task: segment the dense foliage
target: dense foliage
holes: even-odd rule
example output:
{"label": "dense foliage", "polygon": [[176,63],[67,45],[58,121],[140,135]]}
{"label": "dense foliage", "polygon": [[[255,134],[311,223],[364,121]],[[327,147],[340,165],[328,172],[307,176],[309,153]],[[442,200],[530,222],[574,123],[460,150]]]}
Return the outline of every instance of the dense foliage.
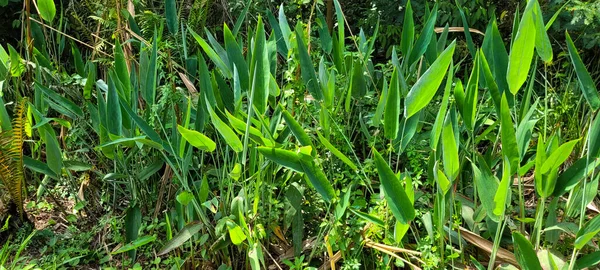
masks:
{"label": "dense foliage", "polygon": [[0,269],[116,268],[129,269],[422,269],[463,268],[586,269],[600,264],[598,190],[600,175],[600,94],[598,90],[598,38],[597,3],[580,1],[514,1],[497,9],[498,1],[411,1],[392,4],[386,1],[287,1],[281,4],[268,1],[110,1],[88,0],[58,4],[51,0],[0,0],[1,11],[17,8],[21,16],[10,25],[22,35],[2,38],[0,58]]}

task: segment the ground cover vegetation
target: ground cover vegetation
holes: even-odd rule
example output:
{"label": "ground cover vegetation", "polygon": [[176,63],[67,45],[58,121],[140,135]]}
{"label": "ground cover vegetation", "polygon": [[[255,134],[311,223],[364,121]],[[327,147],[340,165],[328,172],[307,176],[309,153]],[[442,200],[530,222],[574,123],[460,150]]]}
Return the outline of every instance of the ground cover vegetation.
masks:
{"label": "ground cover vegetation", "polygon": [[14,20],[1,26],[6,32],[0,42],[0,269],[539,269],[593,269],[600,262],[598,192],[600,157],[600,95],[598,91],[600,14],[598,2],[525,0],[502,5],[495,1],[403,1],[395,6],[383,1],[366,1],[371,7],[349,1],[205,1],[102,1],[2,0],[0,16],[10,18],[10,10],[16,10]]}

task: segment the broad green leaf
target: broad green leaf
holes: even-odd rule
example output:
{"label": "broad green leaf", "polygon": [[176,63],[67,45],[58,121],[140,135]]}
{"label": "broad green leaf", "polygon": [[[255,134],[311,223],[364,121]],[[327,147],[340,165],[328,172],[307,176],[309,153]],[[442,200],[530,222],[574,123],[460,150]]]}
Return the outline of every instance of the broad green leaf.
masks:
{"label": "broad green leaf", "polygon": [[37,81],[35,81],[35,85],[37,89],[38,89],[50,98],[54,102],[65,110],[67,110],[69,115],[74,115],[78,117],[83,117],[83,111],[76,104],[64,97]]}
{"label": "broad green leaf", "polygon": [[415,211],[413,206],[400,182],[387,163],[379,153],[377,150],[373,149],[374,158],[380,180],[384,190],[385,198],[389,205],[394,215],[399,222],[406,224],[415,218]]}
{"label": "broad green leaf", "polygon": [[588,140],[589,144],[588,155],[592,158],[596,158],[600,157],[600,114],[597,114],[595,118],[592,123],[588,132]]}
{"label": "broad green leaf", "polygon": [[23,162],[24,166],[35,172],[37,172],[58,180],[59,179],[56,173],[45,163],[31,158],[27,156],[23,156]]}
{"label": "broad green leaf", "polygon": [[292,132],[298,141],[302,146],[312,146],[312,143],[309,136],[306,133],[302,127],[294,118],[289,112],[282,107],[281,106],[282,115],[285,121]]}
{"label": "broad green leaf", "polygon": [[600,250],[599,250],[586,255],[581,257],[576,261],[575,265],[575,269],[591,269],[591,267],[597,265],[600,261]]}
{"label": "broad green leaf", "polygon": [[476,116],[477,112],[478,99],[478,95],[480,67],[480,51],[477,51],[475,55],[474,65],[467,83],[464,101],[464,104],[461,110],[464,122],[468,130],[473,131],[475,127]]}
{"label": "broad green leaf", "polygon": [[396,138],[398,134],[399,129],[400,105],[401,98],[400,93],[400,86],[399,86],[397,73],[398,71],[395,66],[392,73],[392,77],[390,81],[390,85],[388,89],[384,111],[384,133],[387,138],[392,140]]}
{"label": "broad green leaf", "polygon": [[311,58],[309,54],[306,46],[304,42],[303,33],[302,27],[297,27],[295,32],[299,59],[300,59],[300,65],[302,77],[304,84],[309,92],[315,99],[319,101],[323,99],[323,94],[318,82],[317,77]]}
{"label": "broad green leaf", "polygon": [[383,88],[381,93],[379,99],[376,109],[376,110],[371,120],[371,126],[378,128],[380,126],[381,122],[381,118],[383,117],[384,109],[386,105],[388,98],[388,87],[387,80],[384,76],[383,81]]}
{"label": "broad green leaf", "polygon": [[140,85],[142,89],[142,96],[149,105],[154,105],[156,97],[157,71],[157,45],[158,41],[157,32],[155,29],[154,33],[152,47],[149,58],[144,50],[140,55]]}
{"label": "broad green leaf", "polygon": [[40,17],[50,24],[53,20],[56,14],[56,9],[55,5],[54,0],[37,0],[36,2]]}
{"label": "broad green leaf", "polygon": [[534,0],[532,12],[533,12],[533,16],[534,22],[536,29],[535,44],[535,48],[537,53],[544,62],[548,63],[552,61],[553,55],[552,49],[552,45],[549,38],[544,24],[542,11],[539,2],[536,0]]}
{"label": "broad green leaf", "polygon": [[347,165],[354,171],[358,171],[358,167],[345,155],[340,151],[324,137],[317,130],[317,133],[319,140],[332,154],[338,158]]}
{"label": "broad green leaf", "polygon": [[435,178],[438,185],[440,189],[442,195],[445,195],[450,189],[452,185],[452,184],[450,181],[442,171],[438,169]]}
{"label": "broad green leaf", "polygon": [[302,172],[304,171],[300,162],[300,157],[295,152],[287,150],[277,148],[269,147],[258,147],[257,149],[259,153],[260,153],[268,159],[281,165],[288,168],[298,172]]}
{"label": "broad green leaf", "polygon": [[[248,128],[250,140],[251,139],[260,145],[269,146],[273,146],[273,143],[269,140],[263,137],[261,131],[256,128],[252,126]],[[245,134],[246,129],[247,127],[246,122],[243,121],[230,114],[229,112],[226,112],[229,122],[233,128],[241,134]]]}
{"label": "broad green leaf", "polygon": [[315,162],[313,157],[304,153],[300,152],[298,154],[300,158],[300,164],[306,176],[312,185],[323,198],[327,202],[331,202],[332,199],[335,198],[335,192],[331,184],[322,170]]}
{"label": "broad green leaf", "polygon": [[578,78],[579,85],[584,96],[590,106],[593,110],[597,110],[600,106],[600,97],[594,81],[583,63],[571,38],[568,32],[565,30],[566,41],[569,54]]}
{"label": "broad green leaf", "polygon": [[493,214],[497,216],[503,216],[505,212],[507,204],[510,200],[511,194],[510,185],[511,187],[512,181],[510,175],[511,168],[509,163],[505,157],[503,164],[502,179],[494,196],[494,200],[495,204]]}
{"label": "broad green leaf", "polygon": [[[493,80],[496,84],[499,90],[497,97],[494,97],[495,93],[492,92],[492,97],[498,109],[499,108],[502,91],[503,92],[508,90],[507,73],[509,57],[503,40],[498,29],[495,18],[489,23],[485,33],[485,37],[483,41],[482,47],[487,63],[482,63],[485,72],[485,65],[489,64],[489,68],[495,80]],[[486,74],[484,73],[488,87],[492,80],[488,80]]]}
{"label": "broad green leaf", "polygon": [[249,80],[250,82],[249,73],[249,68],[244,57],[241,49],[235,38],[225,23],[223,26],[225,47],[230,60],[231,68],[235,72],[236,68],[239,78],[241,89],[249,89]]}
{"label": "broad green leaf", "polygon": [[283,39],[288,49],[288,54],[292,46],[290,42],[290,37],[292,33],[292,32],[287,21],[287,19],[284,12],[284,7],[282,3],[279,7],[278,17],[279,21],[279,26],[281,30]]}
{"label": "broad green leaf", "polygon": [[76,72],[82,77],[85,77],[84,66],[83,60],[80,52],[76,45],[75,46],[74,42],[71,42],[71,50],[73,57]]}
{"label": "broad green leaf", "polygon": [[151,235],[153,236],[145,236],[138,238],[132,242],[127,244],[123,246],[117,250],[111,253],[111,255],[114,255],[129,251],[132,251],[142,246],[146,245],[155,241],[157,237],[156,235]]}
{"label": "broad green leaf", "polygon": [[419,79],[411,89],[408,94],[405,101],[405,107],[404,116],[408,118],[415,114],[426,106],[434,96],[442,81],[452,60],[453,53],[456,45],[454,40],[440,55],[436,60],[429,68]]}
{"label": "broad green leaf", "polygon": [[96,79],[96,68],[95,64],[91,61],[89,61],[87,65],[88,69],[87,67],[88,72],[86,82],[83,89],[83,95],[86,100],[90,100],[92,96],[92,89],[95,83]]}
{"label": "broad green leaf", "polygon": [[120,136],[122,133],[122,119],[121,108],[119,98],[115,84],[115,79],[117,79],[112,70],[109,74],[108,83],[108,87],[106,109],[106,114],[108,121],[107,126],[109,133],[115,135]]}
{"label": "broad green leaf", "polygon": [[506,97],[506,93],[504,93],[502,97],[500,110],[501,130],[502,152],[503,156],[509,161],[511,170],[510,174],[517,170],[519,164],[520,156],[518,150],[518,145],[516,140],[516,136],[512,118]]}
{"label": "broad green leaf", "polygon": [[454,181],[458,175],[461,161],[460,163],[458,152],[457,138],[455,138],[455,133],[453,129],[453,126],[450,115],[449,113],[446,117],[441,136],[443,153],[442,154],[442,158],[444,170],[450,181]]}
{"label": "broad green leaf", "polygon": [[44,130],[45,134],[46,154],[46,161],[50,169],[57,175],[61,175],[63,166],[61,149],[58,142],[56,137],[55,137],[53,132],[49,132],[46,130]]}
{"label": "broad green leaf", "polygon": [[214,151],[216,147],[216,143],[208,137],[201,133],[194,130],[187,129],[182,126],[178,125],[177,129],[185,140],[193,146],[201,150],[210,152]]}
{"label": "broad green leaf", "polygon": [[196,221],[188,224],[176,235],[168,242],[165,245],[158,253],[157,255],[160,256],[164,255],[173,250],[181,246],[188,240],[201,230],[203,226],[200,222]]}
{"label": "broad green leaf", "polygon": [[234,245],[240,245],[247,238],[242,229],[240,226],[231,221],[227,221],[227,227],[229,234],[231,240]]}
{"label": "broad green leaf", "polygon": [[519,24],[517,33],[512,43],[512,46],[510,51],[507,75],[507,80],[510,92],[514,95],[516,94],[526,80],[530,69],[533,56],[536,38],[536,31],[533,10],[531,6],[534,0],[529,0],[529,2]]}
{"label": "broad green leaf", "polygon": [[188,30],[201,47],[203,50],[223,75],[224,77],[228,78],[232,78],[232,72],[228,66],[223,60],[207,42],[200,36],[190,28],[188,26]]}
{"label": "broad green leaf", "polygon": [[550,156],[546,159],[541,168],[540,173],[544,174],[548,173],[552,169],[557,169],[561,164],[565,162],[570,155],[573,149],[580,139],[576,139],[565,143],[561,145],[558,149],[554,150]]}
{"label": "broad green leaf", "polygon": [[369,214],[354,210],[351,207],[349,210],[356,215],[361,218],[365,220],[381,227],[385,227],[385,222],[379,218]]}
{"label": "broad green leaf", "polygon": [[261,17],[259,15],[257,29],[254,38],[254,48],[250,70],[252,81],[251,85],[252,91],[252,104],[257,109],[260,114],[264,114],[267,109],[267,101],[269,94],[270,71],[267,47],[265,36],[265,32]]}
{"label": "broad green leaf", "polygon": [[430,148],[436,151],[442,131],[445,117],[448,109],[448,105],[451,88],[453,80],[454,70],[454,65],[455,64],[451,63],[449,73],[448,71],[448,76],[446,79],[446,84],[444,89],[444,93],[441,104],[431,131],[430,136]]}
{"label": "broad green leaf", "polygon": [[[484,81],[490,93],[496,111],[500,111],[501,103],[501,92],[498,84],[497,83],[498,78],[493,75],[485,55],[485,53],[479,53],[480,61],[479,60],[480,67],[480,73],[484,77],[479,79]],[[501,78],[505,78],[505,76]]]}
{"label": "broad green leaf", "polygon": [[493,174],[490,168],[487,164],[483,157],[479,155],[477,160],[480,167],[476,166],[475,162],[472,162],[474,185],[476,186],[477,194],[480,199],[483,206],[486,212],[491,219],[499,223],[500,218],[494,214],[495,205],[494,198],[499,186],[498,180]]}
{"label": "broad green leaf", "polygon": [[541,270],[542,268],[532,244],[527,238],[518,232],[513,232],[512,234],[513,242],[515,246],[515,256],[520,265],[523,269],[529,269],[534,270],[538,269]]}
{"label": "broad green leaf", "polygon": [[[433,12],[429,16],[426,22],[423,26],[422,31],[413,48],[411,48],[407,63],[409,67],[418,60],[425,52],[434,34],[434,29],[438,11],[437,10],[437,2],[433,9]],[[443,77],[442,75],[438,77]]]}
{"label": "broad green leaf", "polygon": [[238,153],[243,151],[244,147],[242,143],[233,130],[224,122],[223,122],[210,106],[206,106],[207,109],[210,115],[211,121],[218,132],[225,140],[225,141],[234,151]]}
{"label": "broad green leaf", "polygon": [[569,168],[562,173],[560,175],[556,181],[555,190],[554,188],[553,196],[561,196],[572,189],[583,179],[591,174],[600,164],[600,158],[591,158],[588,160],[587,156],[584,156],[569,166]]}
{"label": "broad green leaf", "polygon": [[117,38],[115,45],[114,54],[115,59],[114,62],[115,68],[115,72],[119,81],[121,82],[124,87],[124,91],[123,95],[128,102],[129,103],[131,95],[131,83],[129,73],[129,71],[127,67],[127,63],[120,43]]}
{"label": "broad green leaf", "polygon": [[[135,205],[129,207],[126,214],[125,219],[125,241],[129,243],[125,245],[120,249],[119,248],[119,253],[129,251],[129,256],[135,260],[136,254],[136,248],[133,243],[138,239],[139,230],[141,226],[142,218],[141,214],[140,207]],[[144,242],[138,242],[138,244]]]}
{"label": "broad green leaf", "polygon": [[178,24],[177,8],[176,4],[176,0],[166,0],[165,5],[165,15],[167,23],[167,27],[170,33],[175,34],[177,33],[179,27]]}
{"label": "broad green leaf", "polygon": [[177,195],[176,198],[177,201],[184,206],[187,206],[194,198],[194,197],[193,193],[184,190]]}
{"label": "broad green leaf", "polygon": [[584,224],[583,226],[577,233],[574,245],[575,248],[581,250],[596,234],[600,233],[600,215],[596,215],[596,216]]}

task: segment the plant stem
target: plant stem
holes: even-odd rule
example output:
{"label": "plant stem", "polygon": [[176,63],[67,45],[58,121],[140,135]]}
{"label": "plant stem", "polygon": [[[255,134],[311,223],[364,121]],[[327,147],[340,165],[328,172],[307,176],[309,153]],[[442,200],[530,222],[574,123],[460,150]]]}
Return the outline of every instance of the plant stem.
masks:
{"label": "plant stem", "polygon": [[488,266],[488,270],[493,270],[497,252],[499,247],[500,241],[500,237],[506,223],[504,217],[502,214],[500,222],[498,224],[496,232],[494,239],[492,252],[490,256],[490,260]]}
{"label": "plant stem", "polygon": [[536,233],[535,248],[537,250],[539,249],[539,245],[541,237],[541,232],[542,228],[543,218],[545,210],[545,198],[540,198],[540,202],[538,212],[536,217],[535,228]]}

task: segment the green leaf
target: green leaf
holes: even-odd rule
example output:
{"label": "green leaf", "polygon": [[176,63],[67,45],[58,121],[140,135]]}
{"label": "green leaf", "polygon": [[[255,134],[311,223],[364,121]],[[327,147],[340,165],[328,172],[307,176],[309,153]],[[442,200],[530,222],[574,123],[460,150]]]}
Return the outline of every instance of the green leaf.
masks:
{"label": "green leaf", "polygon": [[446,117],[446,118],[442,132],[442,147],[443,151],[442,155],[442,159],[444,167],[444,170],[450,181],[454,181],[458,177],[460,165],[460,162],[458,152],[458,146],[456,143],[455,133],[453,129],[453,124],[449,113]]}
{"label": "green leaf", "polygon": [[167,23],[167,27],[170,33],[175,34],[177,33],[179,27],[178,24],[177,8],[176,4],[176,0],[166,0],[165,5],[165,15]]}
{"label": "green leaf", "polygon": [[181,192],[176,196],[176,199],[181,205],[186,206],[194,199],[194,195],[190,192],[185,190]]}
{"label": "green leaf", "polygon": [[257,29],[254,38],[254,48],[250,70],[252,81],[251,80],[252,94],[252,104],[257,109],[260,114],[264,114],[267,109],[267,102],[269,94],[270,72],[270,66],[266,41],[264,25],[263,24],[262,19],[259,15]]}
{"label": "green leaf", "polygon": [[[129,250],[129,254],[134,261],[137,254],[135,250],[137,247],[133,244],[138,241],[138,236],[141,225],[142,219],[141,212],[139,206],[130,206],[127,210],[125,218],[125,241],[129,243],[125,245],[120,249],[116,252],[114,254],[125,252]],[[143,240],[137,244],[141,243],[145,240]]]}
{"label": "green leaf", "polygon": [[518,150],[518,146],[514,127],[508,104],[506,97],[506,93],[504,93],[502,97],[500,110],[501,130],[502,152],[503,156],[507,159],[510,164],[510,168],[514,171],[508,172],[511,173],[517,170],[520,160],[520,156]]}
{"label": "green leaf", "polygon": [[57,175],[61,175],[63,166],[62,161],[62,155],[61,150],[56,137],[55,137],[53,132],[49,132],[44,129],[45,135],[44,135],[46,147],[46,161],[50,169]]}
{"label": "green leaf", "polygon": [[379,218],[369,214],[354,210],[351,207],[349,210],[356,215],[361,218],[365,220],[381,227],[385,227],[385,222]]}
{"label": "green leaf", "polygon": [[581,258],[577,259],[577,260],[575,264],[575,269],[587,269],[600,263],[600,251],[596,251],[581,257]]}
{"label": "green leaf", "polygon": [[193,146],[203,151],[213,152],[216,148],[216,143],[208,137],[201,133],[194,130],[187,129],[182,126],[178,125],[177,129],[184,139]]}
{"label": "green leaf", "polygon": [[515,245],[515,256],[521,267],[524,269],[536,270],[537,269],[541,270],[542,268],[532,244],[527,238],[518,232],[514,231],[512,235],[513,241]]}
{"label": "green leaf", "polygon": [[131,83],[129,73],[129,71],[127,67],[127,63],[123,53],[121,45],[117,38],[115,45],[114,53],[115,57],[114,63],[115,65],[115,72],[119,81],[121,82],[124,87],[124,91],[123,95],[128,102],[131,95]]}
{"label": "green leaf", "polygon": [[258,147],[257,149],[259,153],[260,153],[268,159],[281,165],[288,168],[298,172],[303,172],[304,170],[300,162],[300,157],[295,152],[287,150],[277,148],[269,147]]}
{"label": "green leaf", "polygon": [[41,18],[50,23],[52,22],[56,14],[56,8],[54,2],[54,0],[37,0],[37,7]]}
{"label": "green leaf", "polygon": [[433,12],[429,16],[427,20],[422,29],[422,31],[414,46],[411,49],[410,55],[406,64],[410,66],[418,60],[425,52],[434,34],[435,23],[437,18],[437,4],[433,7]]}
{"label": "green leaf", "polygon": [[413,44],[415,34],[413,12],[411,4],[409,0],[406,4],[402,29],[401,45],[400,47],[401,51],[404,56],[408,56]]}
{"label": "green leaf", "polygon": [[233,244],[238,245],[240,245],[245,239],[246,241],[246,236],[240,226],[231,221],[227,221],[227,226],[230,238]]}
{"label": "green leaf", "polygon": [[387,94],[384,112],[384,133],[385,137],[392,140],[396,138],[398,134],[399,130],[400,104],[401,99],[400,92],[400,86],[398,82],[398,71],[396,67],[394,67]]}
{"label": "green leaf", "polygon": [[38,89],[50,98],[54,102],[65,110],[72,116],[83,117],[83,111],[76,104],[62,96],[57,93],[49,88],[43,85],[39,82],[35,80],[35,85],[37,89]]}
{"label": "green leaf", "polygon": [[579,84],[582,92],[586,100],[593,110],[597,110],[600,106],[600,97],[596,88],[596,86],[593,80],[582,61],[572,40],[568,32],[566,30],[565,33],[567,46],[571,60],[574,66],[578,79]]}
{"label": "green leaf", "polygon": [[565,143],[561,145],[558,149],[554,150],[550,156],[546,159],[541,168],[540,173],[544,174],[548,173],[552,169],[557,169],[561,164],[565,162],[570,155],[573,149],[580,139],[576,139]]}
{"label": "green leaf", "polygon": [[385,198],[389,205],[394,215],[399,222],[406,224],[415,218],[415,211],[413,206],[400,182],[387,163],[379,153],[377,150],[373,149],[375,161],[380,180],[384,190]]}
{"label": "green leaf", "polygon": [[478,102],[479,81],[480,67],[480,51],[477,51],[475,55],[474,65],[467,83],[464,101],[464,104],[461,111],[466,128],[470,131],[473,131],[475,127],[476,118]]}
{"label": "green leaf", "polygon": [[108,122],[108,130],[111,134],[120,136],[122,133],[122,121],[121,108],[118,94],[116,89],[115,82],[116,77],[114,76],[114,72],[109,72],[108,84],[107,101],[106,106],[106,110]]}
{"label": "green leaf", "polygon": [[404,114],[405,118],[408,118],[415,114],[426,106],[434,96],[442,81],[452,60],[453,53],[456,45],[454,40],[440,55],[424,74],[419,79],[411,89],[406,97]]}
{"label": "green leaf", "polygon": [[146,245],[155,241],[157,237],[158,236],[154,235],[152,236],[145,236],[141,237],[130,243],[123,246],[117,250],[111,253],[111,255],[114,255],[119,254],[125,252],[134,250],[142,246]]}
{"label": "green leaf", "polygon": [[493,75],[494,80],[488,80],[486,72],[484,75],[489,88],[490,83],[495,82],[499,91],[497,94],[492,91],[492,97],[497,108],[499,108],[501,96],[502,92],[508,90],[507,76],[507,72],[509,57],[507,51],[495,20],[494,20],[489,23],[485,33],[485,37],[483,41],[482,47],[485,57],[487,63],[481,62],[485,72],[485,66],[489,64],[489,69]]}
{"label": "green leaf", "polygon": [[345,155],[340,151],[324,137],[317,130],[317,134],[320,141],[322,145],[324,145],[332,154],[338,158],[347,165],[354,171],[358,171],[358,167]]}
{"label": "green leaf", "polygon": [[483,206],[486,212],[491,219],[497,222],[501,219],[493,213],[495,206],[494,197],[498,189],[499,183],[498,179],[494,176],[490,168],[487,163],[481,155],[478,155],[478,163],[481,170],[476,166],[475,162],[472,162],[474,185],[476,186],[477,194],[480,199]]}
{"label": "green leaf", "polygon": [[510,91],[514,96],[521,87],[527,78],[533,57],[534,49],[536,42],[536,30],[534,20],[534,14],[531,7],[533,0],[529,0],[529,2],[519,24],[517,33],[512,43],[509,59],[507,74],[507,80]]}
{"label": "green leaf", "polygon": [[454,71],[454,65],[455,64],[451,63],[450,70],[446,79],[446,83],[444,91],[444,95],[443,95],[441,104],[431,131],[430,136],[430,148],[435,151],[438,145],[444,123],[444,118],[446,115],[448,108],[449,98],[453,79]]}
{"label": "green leaf", "polygon": [[561,196],[572,189],[585,177],[589,176],[594,171],[596,167],[600,166],[600,158],[591,158],[588,160],[587,156],[584,156],[572,164],[569,168],[562,173],[560,175],[556,181],[555,190],[554,188],[553,196]]}
{"label": "green leaf", "polygon": [[234,151],[238,153],[243,151],[244,147],[242,143],[233,130],[224,122],[223,122],[210,106],[206,106],[210,115],[211,121],[218,132],[225,140],[225,141]]}
{"label": "green leaf", "polygon": [[50,168],[46,163],[33,159],[27,156],[23,156],[23,162],[24,166],[32,170],[33,171],[46,175],[55,179],[59,179],[56,173],[52,170]]}
{"label": "green leaf", "polygon": [[596,158],[600,157],[600,114],[597,114],[590,127],[588,134],[588,140],[589,144],[588,155],[592,158]]}
{"label": "green leaf", "polygon": [[302,146],[312,146],[312,143],[310,137],[306,133],[302,127],[294,118],[289,112],[282,107],[280,107],[284,119],[290,129],[298,141]]}
{"label": "green leaf", "polygon": [[164,255],[173,250],[181,246],[188,240],[201,230],[203,226],[200,222],[196,221],[188,224],[184,226],[182,230],[177,233],[170,241],[166,243],[160,251],[159,251],[157,255],[160,256]]}
{"label": "green leaf", "polygon": [[510,201],[511,193],[510,187],[511,183],[510,170],[511,170],[510,165],[505,157],[503,164],[502,179],[494,196],[494,200],[495,204],[493,212],[494,215],[501,217],[504,215],[507,203]]}
{"label": "green leaf", "polygon": [[206,41],[190,28],[188,26],[188,31],[191,33],[194,38],[202,48],[207,55],[215,65],[226,78],[231,78],[232,76],[232,72],[229,68],[228,66],[215,51]]}
{"label": "green leaf", "polygon": [[296,32],[295,30],[297,44],[298,54],[300,61],[300,65],[302,77],[304,84],[308,90],[311,95],[317,100],[323,100],[323,95],[322,90],[319,86],[316,73],[310,56],[308,52],[307,48],[304,42],[302,27],[297,27]]}
{"label": "green leaf", "polygon": [[240,82],[241,89],[249,89],[249,69],[240,47],[235,38],[225,23],[224,25],[224,35],[225,47],[232,66],[231,68],[232,70],[237,69],[238,74]]}
{"label": "green leaf", "polygon": [[574,245],[575,248],[581,250],[596,234],[600,233],[600,215],[596,215],[596,216],[584,224],[583,226],[577,233]]}
{"label": "green leaf", "polygon": [[535,43],[535,48],[537,53],[544,62],[548,63],[552,61],[553,55],[552,49],[552,45],[549,38],[544,24],[542,11],[539,2],[536,0],[534,0],[533,7],[533,11],[532,9],[534,22],[536,28]]}
{"label": "green leaf", "polygon": [[303,153],[298,153],[300,164],[306,176],[312,185],[323,198],[327,202],[331,202],[332,199],[335,198],[335,192],[330,182],[329,182],[321,168],[317,165],[313,157]]}

